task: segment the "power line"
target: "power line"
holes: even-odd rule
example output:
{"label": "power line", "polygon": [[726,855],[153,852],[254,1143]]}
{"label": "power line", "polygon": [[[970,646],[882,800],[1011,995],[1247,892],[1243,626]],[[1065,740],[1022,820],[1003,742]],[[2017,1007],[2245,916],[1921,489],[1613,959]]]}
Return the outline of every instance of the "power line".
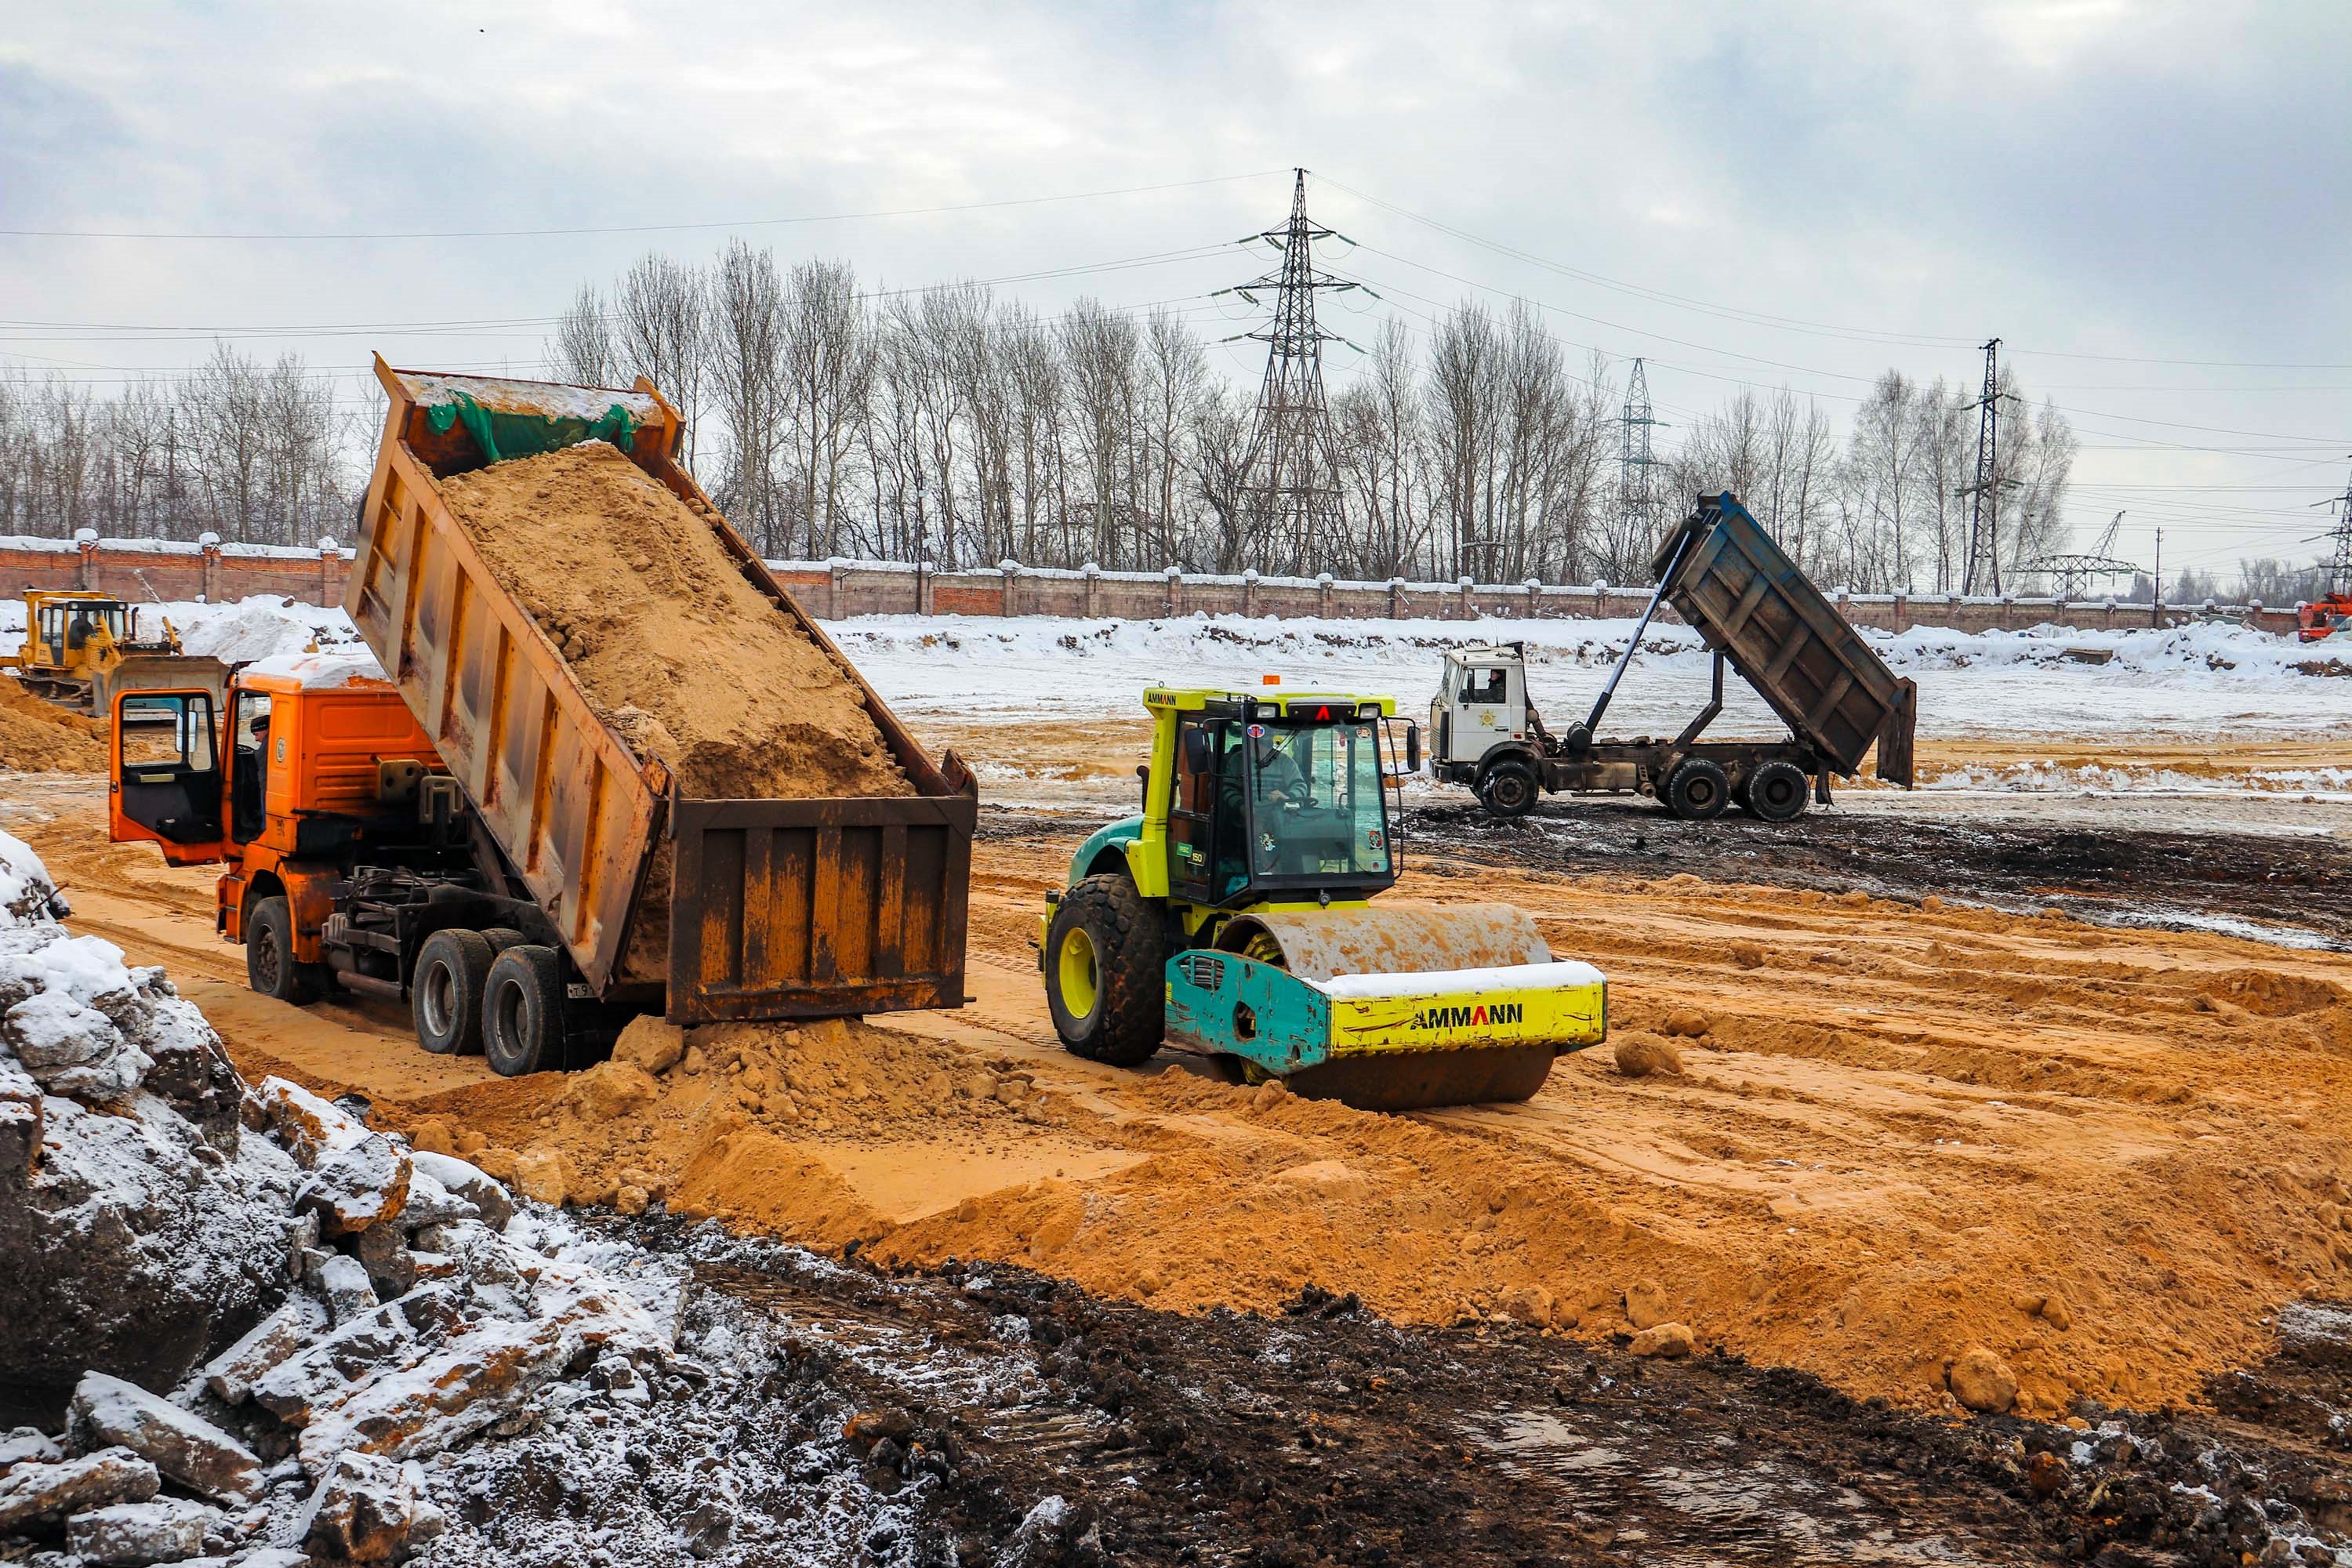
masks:
{"label": "power line", "polygon": [[[1323,182],[1383,209],[1468,243],[1602,288],[1716,317],[1773,329],[1853,342],[1874,342],[1921,347],[1954,347],[1973,340],[1965,336],[1859,327],[1783,317],[1629,283],[1477,236],[1451,224],[1419,214],[1326,175]],[[2352,370],[2352,362],[2254,362],[2152,357],[2012,347],[2011,353],[2102,362],[2216,368]]]}
{"label": "power line", "polygon": [[119,240],[268,242],[424,240],[570,237],[765,227],[939,215],[1097,199],[1203,186],[1265,177],[1284,171],[1265,170],[1184,181],[1055,195],[917,207],[764,218],[672,223],[527,228],[424,231],[265,232],[173,232],[0,228],[0,237]]}

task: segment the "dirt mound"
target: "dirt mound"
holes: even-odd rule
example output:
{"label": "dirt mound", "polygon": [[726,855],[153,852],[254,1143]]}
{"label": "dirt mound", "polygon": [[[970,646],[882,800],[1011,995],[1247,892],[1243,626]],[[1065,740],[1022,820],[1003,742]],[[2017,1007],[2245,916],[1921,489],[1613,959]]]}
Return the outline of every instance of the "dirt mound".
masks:
{"label": "dirt mound", "polygon": [[[688,1031],[667,1069],[654,1074],[632,1059],[614,1059],[577,1074],[544,1074],[446,1093],[383,1110],[426,1148],[457,1153],[550,1201],[608,1205],[634,1213],[652,1204],[796,1241],[834,1247],[886,1235],[908,1210],[948,1206],[961,1191],[926,1184],[926,1170],[978,1161],[992,1181],[1071,1163],[1057,1149],[1065,1126],[1080,1118],[1062,1097],[1035,1092],[1030,1073],[986,1064],[954,1048],[851,1021],[829,1020],[802,1026],[712,1025]],[[866,1170],[877,1146],[893,1150],[892,1170]]]}
{"label": "dirt mound", "polygon": [[864,706],[863,694],[831,659],[740,574],[707,522],[607,443],[593,442],[450,478],[441,487],[453,514],[499,578],[562,648],[588,696],[639,752],[668,765],[687,796],[736,798],[911,795],[912,789]]}
{"label": "dirt mound", "polygon": [[107,768],[107,726],[99,721],[77,714],[35,697],[14,679],[0,675],[0,772],[101,773]]}

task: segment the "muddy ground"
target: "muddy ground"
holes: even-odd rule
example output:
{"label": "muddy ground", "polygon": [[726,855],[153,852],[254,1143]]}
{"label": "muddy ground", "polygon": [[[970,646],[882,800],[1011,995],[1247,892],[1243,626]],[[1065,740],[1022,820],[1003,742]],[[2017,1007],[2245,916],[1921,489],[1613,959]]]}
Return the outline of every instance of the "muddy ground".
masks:
{"label": "muddy ground", "polygon": [[[1603,966],[1620,1035],[1654,1035],[1678,1008],[1707,1015],[1677,1074],[1629,1079],[1600,1051],[1565,1059],[1530,1103],[1381,1118],[1293,1101],[1271,1106],[1160,1061],[1141,1074],[1104,1069],[1061,1053],[1042,1012],[1032,948],[1041,895],[1102,812],[989,809],[975,858],[968,1007],[885,1020],[911,1054],[1030,1085],[1024,1115],[779,1121],[756,1102],[735,1117],[793,1160],[794,1183],[709,1210],[743,1230],[856,1255],[847,1274],[753,1250],[704,1280],[773,1320],[819,1407],[889,1404],[954,1429],[977,1457],[931,1483],[913,1532],[880,1514],[876,1562],[1803,1562],[2288,1561],[2344,1523],[2348,1360],[2333,1300],[2352,1298],[2352,993],[2342,838],[2322,831],[2179,831],[2011,803],[1976,812],[1920,795],[1767,828],[1740,819],[1694,828],[1633,803],[1559,803],[1511,826],[1441,797],[1415,806],[1403,898],[1507,900],[1531,910],[1555,950]],[[425,1057],[395,1008],[346,1001],[295,1011],[243,989],[241,954],[212,935],[210,878],[104,841],[101,790],[75,779],[9,783],[0,820],[49,858],[89,929],[173,970],[246,1068],[367,1095],[392,1125],[454,1115],[518,1149],[561,1128],[562,1079],[494,1080],[477,1060]],[[1626,1356],[1625,1290],[1653,1280],[1711,1353],[1677,1365]],[[2026,1418],[1965,1418],[1944,1391],[1944,1366],[1979,1342],[2011,1363]],[[736,1133],[677,1118],[621,1128],[632,1163],[684,1166]],[[519,1515],[593,1508],[553,1484],[501,1500]],[[1015,1404],[966,1363],[1036,1364]],[[1068,1504],[1059,1524],[1018,1525],[1047,1496]],[[1540,1289],[1549,1330],[1511,1319]]]}
{"label": "muddy ground", "polygon": [[[2323,1310],[2299,1314],[2284,1356],[2217,1389],[2218,1411],[2118,1415],[2091,1407],[2074,1427],[2004,1417],[1955,1424],[1855,1401],[1807,1376],[1711,1352],[1683,1363],[1635,1360],[1613,1343],[1580,1344],[1516,1325],[1396,1326],[1316,1287],[1266,1314],[1174,1315],[1102,1300],[1024,1268],[952,1262],[927,1271],[836,1267],[787,1248],[719,1244],[657,1221],[621,1228],[652,1249],[698,1252],[697,1315],[723,1301],[782,1359],[760,1409],[716,1413],[753,1450],[775,1449],[776,1484],[743,1497],[737,1511],[789,1507],[793,1468],[822,1472],[845,1439],[867,1487],[916,1506],[872,1512],[856,1528],[863,1561],[969,1564],[1404,1564],[1911,1563],[1915,1563],[2332,1562],[2344,1520],[2342,1379],[2352,1318]],[[485,1498],[520,1545],[633,1504],[519,1475]]]}
{"label": "muddy ground", "polygon": [[2352,949],[2352,846],[2324,837],[2043,823],[2028,818],[1941,820],[1921,813],[1817,814],[1778,826],[1735,816],[1705,825],[1677,821],[1647,802],[1611,799],[1549,805],[1517,821],[1496,820],[1471,801],[1432,802],[1407,815],[1407,853],[1506,867],[1549,866],[1577,874],[1601,872],[1663,877],[1685,871],[1710,879],[1915,900],[1928,895],[1958,896],[2018,910],[2056,906],[2089,921],[2198,929],[2222,916]]}

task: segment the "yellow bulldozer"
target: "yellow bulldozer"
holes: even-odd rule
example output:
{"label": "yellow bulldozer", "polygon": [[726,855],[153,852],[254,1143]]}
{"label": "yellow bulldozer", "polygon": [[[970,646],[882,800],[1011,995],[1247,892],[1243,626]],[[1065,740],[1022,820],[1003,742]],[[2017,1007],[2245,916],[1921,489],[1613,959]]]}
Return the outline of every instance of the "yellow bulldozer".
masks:
{"label": "yellow bulldozer", "polygon": [[1404,726],[1402,764],[1391,742],[1394,700],[1384,696],[1152,689],[1143,699],[1155,724],[1141,813],[1101,828],[1076,852],[1066,886],[1049,892],[1038,935],[1045,991],[1058,1036],[1071,1053],[1115,1066],[1140,1066],[1164,1044],[1212,1059],[1242,1081],[1282,1080],[1296,1093],[1381,1111],[1527,1100],[1543,1085],[1557,1055],[1601,1042],[1606,1033],[1606,978],[1586,963],[1556,960],[1528,914],[1506,904],[1370,906],[1397,879],[1399,859],[1388,795],[1391,782],[1420,767],[1418,727]]}
{"label": "yellow bulldozer", "polygon": [[0,668],[33,694],[88,714],[109,711],[114,691],[148,684],[174,666],[158,661],[177,661],[184,658],[180,638],[169,620],[157,614],[161,636],[142,638],[141,613],[118,596],[95,592],[27,590],[25,595],[26,632],[24,644],[13,658],[0,658]]}

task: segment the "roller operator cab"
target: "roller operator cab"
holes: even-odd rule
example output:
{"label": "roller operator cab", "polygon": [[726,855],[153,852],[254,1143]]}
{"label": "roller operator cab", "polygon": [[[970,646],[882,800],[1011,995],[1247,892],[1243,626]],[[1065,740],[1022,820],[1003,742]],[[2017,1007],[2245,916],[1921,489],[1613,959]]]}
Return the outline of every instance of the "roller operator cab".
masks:
{"label": "roller operator cab", "polygon": [[459,789],[404,701],[365,657],[298,654],[244,667],[223,690],[194,688],[123,692],[115,698],[109,825],[115,841],[154,843],[173,865],[226,864],[216,889],[216,926],[225,940],[244,944],[252,989],[299,1005],[339,989],[409,1003],[420,1042],[434,1052],[486,1051],[494,1068],[509,1074],[566,1065],[566,1056],[601,1047],[626,1015],[604,1017],[575,996],[558,936],[535,901],[513,895],[512,875],[478,829]]}
{"label": "roller operator cab", "polygon": [[1155,724],[1140,814],[1103,827],[1082,846],[1039,926],[1040,961],[1055,1030],[1073,1053],[1115,1065],[1140,1065],[1164,1043],[1218,1058],[1247,1079],[1281,1078],[1295,1090],[1377,1110],[1526,1098],[1540,1086],[1557,1053],[1597,1042],[1605,1031],[1605,982],[1587,964],[1556,963],[1526,914],[1501,905],[1372,908],[1370,900],[1395,884],[1399,865],[1391,788],[1420,765],[1418,727],[1396,724],[1388,697],[1150,689],[1144,700]]}

